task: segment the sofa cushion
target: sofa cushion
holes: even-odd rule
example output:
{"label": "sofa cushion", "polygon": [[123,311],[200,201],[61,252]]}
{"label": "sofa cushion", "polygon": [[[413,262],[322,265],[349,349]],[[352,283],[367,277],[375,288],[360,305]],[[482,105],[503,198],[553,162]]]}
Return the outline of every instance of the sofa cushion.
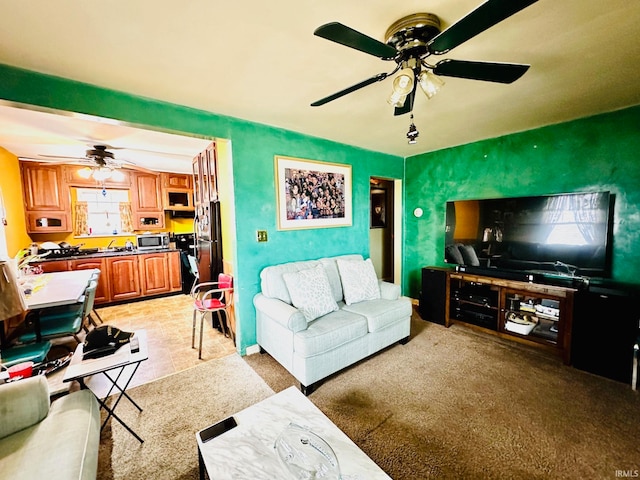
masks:
{"label": "sofa cushion", "polygon": [[319,262],[315,260],[310,261],[291,262],[283,264],[266,267],[260,272],[261,282],[261,293],[266,296],[272,298],[276,298],[292,305],[290,294],[283,277],[285,273],[297,272],[317,266]]}
{"label": "sofa cushion", "polygon": [[294,335],[294,351],[296,355],[306,358],[321,354],[353,341],[368,334],[367,319],[357,314],[341,309],[310,322],[307,329],[299,332]]}
{"label": "sofa cushion", "polygon": [[337,263],[343,288],[345,304],[349,305],[367,300],[371,300],[380,298],[380,290],[377,277],[371,259],[363,260],[348,260],[338,259]]}
{"label": "sofa cushion", "polygon": [[297,272],[284,273],[283,277],[289,292],[291,298],[292,304],[302,312],[308,322],[333,311],[338,310],[338,306],[333,296],[327,275],[323,266],[319,263],[315,267]]}
{"label": "sofa cushion", "polygon": [[378,299],[344,306],[343,310],[357,314],[367,318],[368,332],[375,332],[383,329],[392,324],[405,320],[411,316],[412,310],[410,299],[402,297],[396,300]]}
{"label": "sofa cushion", "polygon": [[344,299],[343,294],[343,288],[340,275],[337,264],[337,260],[345,260],[362,261],[364,260],[362,256],[358,254],[350,254],[336,257],[321,258],[319,261],[325,268],[336,302],[340,302]]}

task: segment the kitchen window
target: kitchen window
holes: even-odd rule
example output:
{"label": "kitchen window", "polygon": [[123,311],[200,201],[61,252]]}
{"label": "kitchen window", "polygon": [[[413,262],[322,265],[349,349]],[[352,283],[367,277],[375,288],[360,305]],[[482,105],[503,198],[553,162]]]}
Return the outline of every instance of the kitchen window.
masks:
{"label": "kitchen window", "polygon": [[83,235],[116,235],[120,233],[129,233],[133,230],[131,216],[131,207],[128,190],[106,189],[76,188],[76,202],[74,212],[74,235],[78,236]]}

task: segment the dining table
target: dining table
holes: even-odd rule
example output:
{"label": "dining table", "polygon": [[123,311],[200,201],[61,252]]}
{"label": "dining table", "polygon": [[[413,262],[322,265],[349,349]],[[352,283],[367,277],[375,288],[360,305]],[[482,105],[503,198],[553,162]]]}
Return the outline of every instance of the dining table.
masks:
{"label": "dining table", "polygon": [[[78,270],[25,275],[18,278],[18,285],[23,294],[28,312],[26,319],[30,314],[33,320],[37,341],[41,341],[39,317],[41,312],[48,308],[79,303],[93,275],[101,271],[97,269],[83,269]],[[4,328],[0,328],[0,346],[6,342]]]}

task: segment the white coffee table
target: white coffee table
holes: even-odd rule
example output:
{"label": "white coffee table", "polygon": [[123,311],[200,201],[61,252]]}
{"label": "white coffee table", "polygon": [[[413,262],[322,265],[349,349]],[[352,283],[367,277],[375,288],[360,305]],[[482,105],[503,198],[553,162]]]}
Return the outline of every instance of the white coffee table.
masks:
{"label": "white coffee table", "polygon": [[200,466],[200,475],[203,479],[205,470],[210,478],[218,480],[244,478],[271,480],[276,479],[282,480],[293,478],[281,464],[274,448],[274,442],[281,432],[291,423],[306,427],[324,439],[332,448],[337,456],[343,480],[387,480],[391,478],[305,396],[296,387],[291,387],[233,415],[238,425],[230,430],[206,442],[202,442],[199,432],[195,434],[198,446]]}
{"label": "white coffee table", "polygon": [[[103,399],[96,395],[98,402],[108,413],[101,427],[102,430],[111,416],[115,419],[142,443],[143,439],[134,431],[119,417],[115,414],[115,410],[121,399],[125,397],[142,413],[142,408],[125,392],[141,362],[148,359],[147,337],[145,330],[139,330],[134,332],[132,339],[137,338],[139,347],[138,352],[132,352],[131,342],[120,347],[115,353],[100,358],[83,360],[83,343],[78,345],[70,363],[67,368],[63,380],[65,382],[78,381],[82,389],[90,389],[86,382],[87,378],[101,373],[109,380],[111,387]],[[108,397],[115,388],[119,393],[111,409],[106,402]]]}

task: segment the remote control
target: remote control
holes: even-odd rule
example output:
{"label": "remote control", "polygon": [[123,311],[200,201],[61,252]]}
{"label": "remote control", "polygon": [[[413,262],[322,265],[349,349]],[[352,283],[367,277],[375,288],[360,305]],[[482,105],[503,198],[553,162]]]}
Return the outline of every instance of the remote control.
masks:
{"label": "remote control", "polygon": [[131,351],[131,353],[138,353],[139,351],[139,341],[137,337],[133,337],[130,341]]}

